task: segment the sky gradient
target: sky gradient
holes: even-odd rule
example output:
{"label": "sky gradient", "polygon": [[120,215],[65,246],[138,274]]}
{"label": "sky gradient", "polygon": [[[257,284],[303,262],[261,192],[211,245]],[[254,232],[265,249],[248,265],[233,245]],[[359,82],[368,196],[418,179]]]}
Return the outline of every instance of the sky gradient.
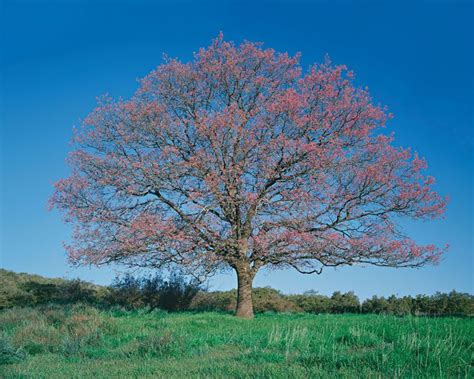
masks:
{"label": "sky gradient", "polygon": [[[404,222],[403,226],[416,241],[422,244],[451,245],[439,266],[418,269],[350,268],[328,269],[321,275],[306,276],[290,270],[258,273],[254,286],[271,286],[289,294],[313,289],[327,295],[336,290],[353,291],[363,299],[373,295],[430,293],[454,290],[473,293],[473,216],[474,212],[473,173],[473,108],[474,100],[473,63],[474,2],[439,1],[431,2],[361,2],[287,1],[218,2],[100,1],[2,1],[1,3],[0,122],[1,179],[0,187],[0,268],[55,277],[79,278],[106,285],[122,268],[72,268],[68,266],[62,243],[70,238],[70,228],[63,224],[59,213],[47,211],[47,201],[52,192],[52,182],[69,174],[65,161],[73,128],[94,108],[96,96],[108,93],[114,98],[131,96],[137,87],[137,81],[162,62],[163,53],[188,61],[200,47],[205,46],[222,30],[226,39],[238,42],[243,40],[260,41],[266,46],[293,54],[301,51],[303,68],[322,60],[327,53],[336,64],[345,64],[355,72],[357,85],[368,86],[375,102],[387,105],[394,118],[388,124],[387,130],[395,133],[395,144],[412,148],[428,160],[428,173],[437,179],[435,190],[450,197],[445,219],[422,223]],[[212,289],[227,289],[235,286],[235,276],[231,274],[214,277],[209,283]]]}

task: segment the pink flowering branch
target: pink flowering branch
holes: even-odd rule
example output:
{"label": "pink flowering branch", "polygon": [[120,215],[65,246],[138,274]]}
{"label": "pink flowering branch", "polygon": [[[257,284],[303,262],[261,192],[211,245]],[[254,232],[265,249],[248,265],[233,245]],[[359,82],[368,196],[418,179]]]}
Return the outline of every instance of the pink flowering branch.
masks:
{"label": "pink flowering branch", "polygon": [[324,267],[361,264],[395,267],[415,267],[437,262],[444,250],[431,245],[420,246],[400,232],[397,223],[401,216],[416,219],[435,219],[444,213],[446,201],[433,190],[434,178],[425,175],[426,162],[408,150],[393,146],[393,137],[379,132],[391,116],[382,108],[373,104],[367,90],[354,87],[352,73],[344,66],[333,66],[329,59],[303,73],[298,59],[247,41],[237,46],[219,36],[208,48],[199,50],[192,62],[186,63],[171,58],[144,78],[136,94],[128,101],[103,98],[74,136],[74,149],[68,160],[72,170],[71,177],[57,181],[51,205],[65,212],[66,220],[75,224],[73,243],[67,247],[71,261],[80,264],[104,264],[115,262],[135,266],[159,268],[179,264],[195,275],[206,275],[221,269],[231,268],[237,271],[239,282],[239,316],[250,316],[251,281],[262,266],[291,267],[302,273],[320,273]]}

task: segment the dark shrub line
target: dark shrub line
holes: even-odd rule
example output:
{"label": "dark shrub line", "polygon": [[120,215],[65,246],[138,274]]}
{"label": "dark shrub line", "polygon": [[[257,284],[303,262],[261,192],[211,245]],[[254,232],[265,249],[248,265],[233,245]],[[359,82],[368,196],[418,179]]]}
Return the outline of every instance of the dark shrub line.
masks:
{"label": "dark shrub line", "polygon": [[[197,283],[175,273],[166,279],[159,275],[136,277],[129,274],[116,278],[110,287],[95,286],[80,280],[49,280],[38,277],[25,278],[25,274],[16,274],[0,269],[0,278],[5,284],[0,292],[0,309],[18,306],[31,306],[50,303],[63,304],[86,303],[101,307],[120,306],[129,309],[145,308],[172,311],[217,311],[230,312],[236,309],[237,290],[210,292]],[[362,301],[352,292],[334,292],[332,296],[325,296],[312,291],[297,295],[285,295],[274,289],[267,287],[254,289],[253,301],[256,312],[288,312],[327,313],[367,313],[401,315],[456,316],[474,316],[474,295],[453,291],[449,293],[437,293],[433,295],[375,297]]]}
{"label": "dark shrub line", "polygon": [[193,281],[188,281],[182,276],[175,273],[170,276],[167,280],[158,275],[142,277],[135,277],[129,274],[122,277],[116,277],[109,289],[109,293],[103,300],[106,305],[119,305],[128,308],[138,308],[147,307],[151,309],[157,308],[169,311],[181,311],[188,310],[194,297],[203,289],[199,284]]}
{"label": "dark shrub line", "polygon": [[[255,288],[254,293],[254,304],[256,312],[272,311],[277,312],[301,312],[321,314],[328,313],[334,314],[345,313],[368,313],[398,315],[456,316],[474,316],[474,295],[453,291],[449,293],[437,293],[433,295],[424,295],[397,297],[393,295],[387,298],[375,296],[362,302],[358,298],[353,292],[342,293],[337,291],[331,296],[324,296],[312,291],[299,295],[285,295],[272,288]],[[221,292],[199,292],[191,304],[191,308],[196,310],[231,311],[235,308],[236,300],[236,290]]]}

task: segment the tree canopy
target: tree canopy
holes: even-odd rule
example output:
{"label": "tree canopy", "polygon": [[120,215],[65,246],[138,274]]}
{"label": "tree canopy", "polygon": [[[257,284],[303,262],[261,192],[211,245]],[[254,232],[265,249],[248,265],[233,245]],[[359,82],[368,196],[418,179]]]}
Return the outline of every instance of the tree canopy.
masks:
{"label": "tree canopy", "polygon": [[251,282],[260,267],[293,268],[302,273],[320,273],[324,267],[361,264],[395,267],[415,267],[438,261],[443,250],[433,245],[421,246],[404,234],[399,226],[400,216],[416,219],[432,219],[443,214],[447,202],[432,189],[434,179],[423,174],[427,163],[414,152],[392,145],[393,136],[380,131],[390,117],[384,108],[373,104],[367,90],[354,86],[353,73],[342,65],[334,65],[328,60],[303,71],[296,56],[276,52],[257,43],[245,42],[239,45],[225,41],[221,34],[210,46],[199,50],[190,63],[169,58],[143,79],[132,99],[115,101],[105,96],[74,135],[74,149],[69,158],[72,175],[57,182],[51,204],[65,212],[66,220],[75,224],[73,243],[68,248],[70,261],[80,264],[102,264],[117,262],[132,266],[159,268],[177,264],[198,277],[228,268],[236,270],[239,282],[239,302],[248,304],[239,315],[251,318]]}

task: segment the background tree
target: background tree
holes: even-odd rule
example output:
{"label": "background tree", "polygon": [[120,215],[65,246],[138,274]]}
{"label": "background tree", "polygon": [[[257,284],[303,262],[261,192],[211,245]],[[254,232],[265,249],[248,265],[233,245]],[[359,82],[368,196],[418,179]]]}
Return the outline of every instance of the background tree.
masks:
{"label": "background tree", "polygon": [[372,104],[367,91],[353,87],[352,73],[343,66],[333,66],[329,61],[312,67],[303,75],[298,59],[247,41],[238,46],[224,40],[220,35],[207,49],[201,49],[188,64],[170,58],[141,81],[140,90],[128,101],[103,98],[74,136],[75,150],[70,154],[71,177],[58,181],[50,204],[66,212],[66,220],[75,224],[73,244],[67,248],[71,262],[78,264],[105,264],[116,262],[132,266],[159,268],[178,264],[197,277],[230,268],[236,271],[238,280],[237,316],[252,318],[252,280],[261,267],[293,268],[302,273],[320,273],[324,267],[361,264],[395,267],[416,267],[439,260],[441,250],[432,245],[420,246],[402,233],[395,223],[402,215],[417,219],[434,218],[444,213],[445,201],[432,190],[433,179],[421,174],[426,165],[417,155],[391,145],[392,137],[375,132],[389,117],[383,109]]}

